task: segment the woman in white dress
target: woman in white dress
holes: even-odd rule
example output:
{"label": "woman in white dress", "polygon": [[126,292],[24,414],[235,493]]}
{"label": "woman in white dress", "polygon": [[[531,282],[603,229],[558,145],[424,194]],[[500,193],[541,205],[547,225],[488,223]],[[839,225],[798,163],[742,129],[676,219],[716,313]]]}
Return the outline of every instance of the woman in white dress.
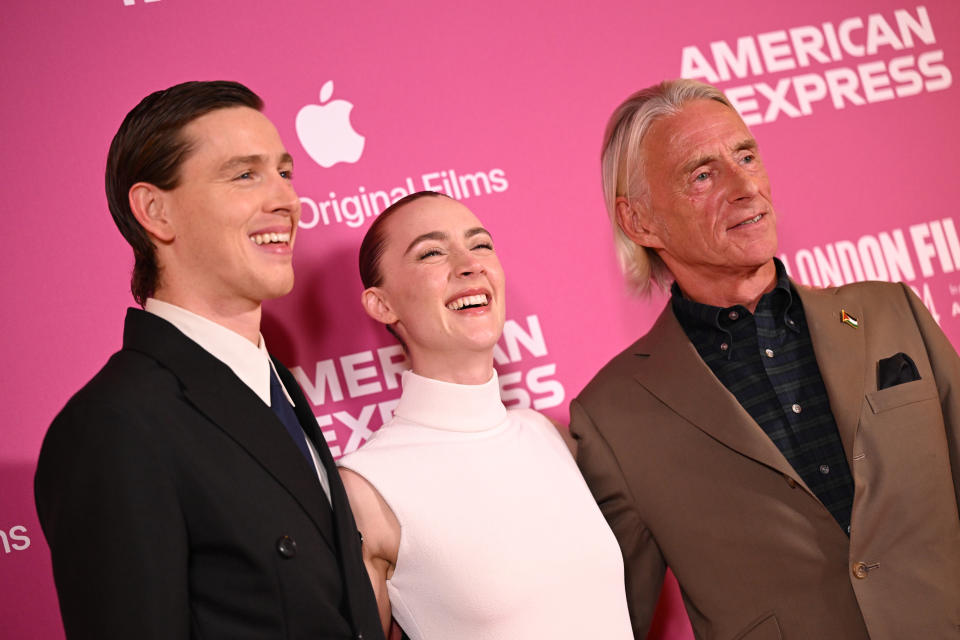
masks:
{"label": "woman in white dress", "polygon": [[533,410],[507,410],[502,403],[492,355],[505,321],[504,275],[489,233],[464,205],[439,193],[427,192],[408,196],[377,217],[361,245],[362,304],[370,316],[386,325],[404,345],[413,370],[404,373],[402,395],[393,417],[361,449],[340,459],[342,478],[363,539],[363,553],[386,633],[392,615],[412,640],[632,639],[625,596],[621,552],[560,435],[549,420]]}

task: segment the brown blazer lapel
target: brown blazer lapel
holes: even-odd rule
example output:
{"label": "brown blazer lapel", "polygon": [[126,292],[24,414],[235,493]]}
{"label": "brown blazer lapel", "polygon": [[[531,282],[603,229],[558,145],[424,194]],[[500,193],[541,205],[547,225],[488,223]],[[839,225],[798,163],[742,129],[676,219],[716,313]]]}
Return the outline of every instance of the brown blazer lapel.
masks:
{"label": "brown blazer lapel", "polygon": [[726,446],[793,479],[809,492],[809,489],[776,446],[730,392],[720,383],[699,355],[680,325],[668,304],[649,333],[634,345],[636,361],[635,380],[684,419]]}
{"label": "brown blazer lapel", "polygon": [[[814,289],[794,284],[800,296],[819,368],[844,448],[849,463],[854,454],[854,443],[865,395],[865,330],[865,323],[869,323],[869,318],[865,318],[861,304],[853,295],[840,289]],[[841,311],[845,311],[856,319],[857,329],[843,322],[841,318]]]}

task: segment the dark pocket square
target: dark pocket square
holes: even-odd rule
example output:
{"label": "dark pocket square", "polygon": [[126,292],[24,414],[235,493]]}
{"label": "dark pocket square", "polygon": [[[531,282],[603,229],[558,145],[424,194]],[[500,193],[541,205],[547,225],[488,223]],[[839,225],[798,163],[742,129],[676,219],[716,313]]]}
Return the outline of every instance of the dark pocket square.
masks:
{"label": "dark pocket square", "polygon": [[877,389],[880,390],[920,379],[920,375],[916,366],[912,359],[904,353],[900,352],[888,358],[879,360],[877,364]]}

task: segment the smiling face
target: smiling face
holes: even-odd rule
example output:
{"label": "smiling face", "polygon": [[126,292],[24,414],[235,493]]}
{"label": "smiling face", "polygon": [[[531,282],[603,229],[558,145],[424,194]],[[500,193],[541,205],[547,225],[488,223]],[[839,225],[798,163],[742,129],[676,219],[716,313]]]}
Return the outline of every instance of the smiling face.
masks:
{"label": "smiling face", "polygon": [[447,197],[427,197],[416,200],[396,211],[385,222],[385,246],[379,265],[383,277],[381,285],[365,290],[363,299],[365,308],[376,319],[392,325],[405,344],[415,372],[439,379],[457,381],[473,366],[491,369],[493,348],[501,334],[505,318],[504,275],[489,233],[465,206]]}
{"label": "smiling face", "polygon": [[191,143],[189,154],[180,166],[178,187],[161,193],[162,206],[169,223],[171,238],[157,247],[162,271],[157,296],[203,314],[210,309],[228,312],[258,307],[263,300],[279,297],[289,292],[293,285],[292,250],[300,212],[300,202],[291,184],[292,162],[271,122],[254,108],[236,107],[215,110],[191,121],[182,132]]}
{"label": "smiling face", "polygon": [[709,282],[713,278],[751,273],[770,264],[777,248],[776,217],[771,201],[769,180],[758,153],[756,141],[734,109],[712,100],[696,100],[687,104],[678,114],[666,117],[654,123],[643,143],[649,198],[646,205],[640,203],[634,238],[638,243],[655,249],[683,288],[685,281]]}

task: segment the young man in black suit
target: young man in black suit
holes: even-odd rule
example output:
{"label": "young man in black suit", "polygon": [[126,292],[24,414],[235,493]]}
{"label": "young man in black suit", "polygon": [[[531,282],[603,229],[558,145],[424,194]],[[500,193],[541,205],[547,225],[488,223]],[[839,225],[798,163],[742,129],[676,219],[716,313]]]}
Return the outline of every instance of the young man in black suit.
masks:
{"label": "young man in black suit", "polygon": [[128,114],[110,146],[106,174],[107,197],[114,220],[134,251],[133,296],[143,309],[128,309],[122,348],[67,404],[53,422],[43,444],[35,480],[37,509],[50,549],[65,630],[69,638],[175,639],[382,638],[374,598],[361,558],[360,540],[332,459],[308,403],[288,370],[269,356],[259,331],[262,301],[287,294],[293,286],[292,253],[301,206],[291,184],[292,161],[254,92],[234,82],[188,82],[151,94]]}

